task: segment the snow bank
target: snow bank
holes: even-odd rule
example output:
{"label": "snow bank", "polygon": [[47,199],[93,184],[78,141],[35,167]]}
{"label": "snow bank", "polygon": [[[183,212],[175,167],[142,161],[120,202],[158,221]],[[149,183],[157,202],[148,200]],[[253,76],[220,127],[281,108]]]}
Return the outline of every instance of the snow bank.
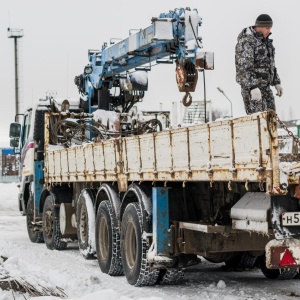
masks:
{"label": "snow bank", "polygon": [[[110,300],[129,300],[133,299],[126,296],[123,296],[114,291],[110,289],[107,290],[101,291],[100,291],[89,294],[79,298],[75,297],[76,298],[67,298],[70,300],[93,300],[97,299]],[[35,297],[34,300],[55,300],[59,299],[59,298],[51,296],[44,296],[42,297]],[[147,298],[150,300],[162,300],[162,298],[150,297],[152,298]],[[142,300],[142,299],[143,298],[139,299]]]}

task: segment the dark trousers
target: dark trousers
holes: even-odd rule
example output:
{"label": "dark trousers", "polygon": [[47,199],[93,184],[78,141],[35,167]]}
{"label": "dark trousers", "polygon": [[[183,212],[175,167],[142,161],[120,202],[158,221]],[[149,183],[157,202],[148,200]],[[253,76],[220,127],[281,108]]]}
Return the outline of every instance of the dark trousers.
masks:
{"label": "dark trousers", "polygon": [[246,113],[249,115],[258,112],[265,111],[269,109],[276,111],[274,96],[270,86],[265,86],[263,87],[259,87],[260,90],[262,95],[262,99],[261,101],[251,100],[251,94],[250,90],[248,90],[242,89],[241,92],[243,99]]}

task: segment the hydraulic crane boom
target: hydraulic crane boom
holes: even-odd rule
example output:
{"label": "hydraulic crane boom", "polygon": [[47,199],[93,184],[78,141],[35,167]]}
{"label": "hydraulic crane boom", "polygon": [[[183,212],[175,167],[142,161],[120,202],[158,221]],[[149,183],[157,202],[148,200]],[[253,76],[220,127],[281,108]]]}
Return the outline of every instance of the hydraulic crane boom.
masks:
{"label": "hydraulic crane boom", "polygon": [[[116,110],[127,113],[132,106],[143,98],[148,86],[148,80],[147,71],[151,71],[151,63],[155,61],[158,63],[172,63],[176,60],[176,76],[178,87],[180,92],[186,92],[185,101],[189,92],[194,92],[198,79],[197,69],[213,69],[213,58],[212,53],[206,53],[201,50],[202,46],[201,39],[198,35],[198,26],[200,26],[202,21],[196,9],[192,10],[188,8],[185,9],[181,8],[167,13],[163,13],[157,18],[152,18],[152,25],[133,34],[121,41],[108,47],[105,42],[100,50],[88,50],[89,63],[85,68],[83,74],[75,77],[75,82],[78,87],[81,94],[81,103],[85,111],[90,112],[94,111],[95,109]],[[113,87],[120,89],[118,96],[113,95],[109,92]],[[184,105],[189,105],[191,102],[184,101]]]}

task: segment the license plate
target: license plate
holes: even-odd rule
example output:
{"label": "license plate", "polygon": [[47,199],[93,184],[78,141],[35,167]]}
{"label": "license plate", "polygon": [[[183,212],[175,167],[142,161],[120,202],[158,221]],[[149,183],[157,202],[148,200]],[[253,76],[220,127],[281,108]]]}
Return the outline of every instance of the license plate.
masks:
{"label": "license plate", "polygon": [[285,212],[283,213],[282,214],[282,225],[285,226],[295,226],[300,225],[300,212]]}

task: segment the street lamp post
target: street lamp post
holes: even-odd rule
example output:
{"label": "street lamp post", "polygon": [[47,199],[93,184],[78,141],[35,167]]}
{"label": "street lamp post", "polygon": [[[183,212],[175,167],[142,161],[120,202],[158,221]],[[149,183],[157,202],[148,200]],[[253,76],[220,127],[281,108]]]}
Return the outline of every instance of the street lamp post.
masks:
{"label": "street lamp post", "polygon": [[221,93],[225,96],[230,103],[231,107],[231,117],[233,117],[233,116],[232,102],[231,101],[220,87],[217,87],[217,88],[219,91]]}
{"label": "street lamp post", "polygon": [[15,63],[15,106],[16,114],[17,116],[20,112],[19,113],[20,108],[19,89],[19,68],[18,61],[19,63],[18,44],[18,39],[23,37],[24,33],[23,34],[23,29],[12,28],[8,28],[8,38],[13,38],[14,40]]}

